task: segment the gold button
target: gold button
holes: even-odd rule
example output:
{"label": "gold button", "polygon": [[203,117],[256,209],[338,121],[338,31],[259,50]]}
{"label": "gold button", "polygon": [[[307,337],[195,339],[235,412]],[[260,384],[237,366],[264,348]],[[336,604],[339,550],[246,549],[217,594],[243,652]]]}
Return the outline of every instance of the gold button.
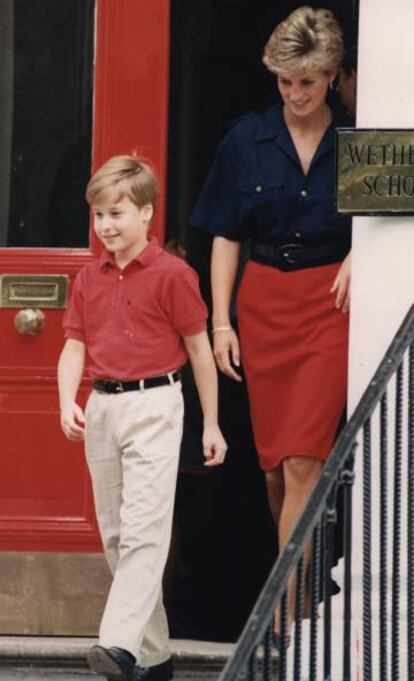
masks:
{"label": "gold button", "polygon": [[306,197],[308,194],[307,190],[306,189],[302,189],[300,192],[300,194],[302,197]]}
{"label": "gold button", "polygon": [[262,192],[262,187],[261,185],[257,185],[255,189],[256,192],[258,193]]}

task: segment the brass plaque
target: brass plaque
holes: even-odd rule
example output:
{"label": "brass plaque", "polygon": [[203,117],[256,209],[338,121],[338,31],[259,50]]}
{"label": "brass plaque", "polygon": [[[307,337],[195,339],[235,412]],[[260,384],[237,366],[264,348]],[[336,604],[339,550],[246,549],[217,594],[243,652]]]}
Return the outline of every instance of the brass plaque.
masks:
{"label": "brass plaque", "polygon": [[46,308],[63,308],[67,306],[68,284],[68,275],[39,275],[17,274],[5,274],[0,276],[0,307],[6,308],[23,308],[27,307]]}
{"label": "brass plaque", "polygon": [[414,214],[414,130],[364,129],[337,129],[337,212],[359,215],[407,215]]}

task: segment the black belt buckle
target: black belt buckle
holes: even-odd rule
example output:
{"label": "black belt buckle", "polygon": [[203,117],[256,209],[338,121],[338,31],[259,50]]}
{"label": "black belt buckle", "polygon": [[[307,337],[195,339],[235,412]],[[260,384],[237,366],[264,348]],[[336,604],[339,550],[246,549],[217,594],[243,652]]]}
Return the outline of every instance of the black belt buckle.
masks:
{"label": "black belt buckle", "polygon": [[95,389],[101,392],[105,392],[111,394],[117,393],[121,393],[125,391],[123,384],[119,381],[103,380],[99,380],[92,383]]}
{"label": "black belt buckle", "polygon": [[297,243],[287,243],[282,245],[264,244],[253,244],[251,256],[254,260],[277,268],[283,271],[288,271],[300,268],[303,264],[304,260],[304,254],[306,254],[306,248],[303,244]]}
{"label": "black belt buckle", "polygon": [[300,257],[303,252],[304,248],[302,244],[288,243],[289,244],[284,244],[278,247],[277,251],[277,256],[281,261],[293,266],[301,263],[303,259]]}

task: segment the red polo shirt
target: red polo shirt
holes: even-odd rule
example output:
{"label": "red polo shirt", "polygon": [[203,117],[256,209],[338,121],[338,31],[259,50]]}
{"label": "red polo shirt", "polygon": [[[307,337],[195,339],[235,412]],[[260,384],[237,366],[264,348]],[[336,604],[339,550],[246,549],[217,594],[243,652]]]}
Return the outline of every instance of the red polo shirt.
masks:
{"label": "red polo shirt", "polygon": [[69,307],[64,317],[65,337],[84,342],[87,348],[88,356],[87,368],[92,379],[134,380],[162,374],[180,367],[186,362],[187,357],[182,337],[198,333],[206,329],[207,310],[199,291],[197,274],[182,260],[166,252],[152,239],[139,255],[121,271],[116,264],[112,253],[104,250],[100,258],[85,266],[77,275]]}

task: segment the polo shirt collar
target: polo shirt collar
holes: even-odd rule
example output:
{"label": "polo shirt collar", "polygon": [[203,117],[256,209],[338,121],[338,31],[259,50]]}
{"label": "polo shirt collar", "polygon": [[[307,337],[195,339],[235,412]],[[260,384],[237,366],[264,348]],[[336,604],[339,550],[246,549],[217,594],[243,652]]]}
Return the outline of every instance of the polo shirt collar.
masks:
{"label": "polo shirt collar", "polygon": [[[158,256],[163,250],[160,246],[156,237],[152,237],[144,249],[133,259],[145,267],[150,265]],[[108,251],[104,248],[100,256],[99,261],[100,267],[109,266],[116,266],[114,254]]]}
{"label": "polo shirt collar", "polygon": [[159,245],[156,237],[152,237],[146,247],[137,255],[135,259],[143,266],[147,266],[151,264],[162,251],[162,249]]}

